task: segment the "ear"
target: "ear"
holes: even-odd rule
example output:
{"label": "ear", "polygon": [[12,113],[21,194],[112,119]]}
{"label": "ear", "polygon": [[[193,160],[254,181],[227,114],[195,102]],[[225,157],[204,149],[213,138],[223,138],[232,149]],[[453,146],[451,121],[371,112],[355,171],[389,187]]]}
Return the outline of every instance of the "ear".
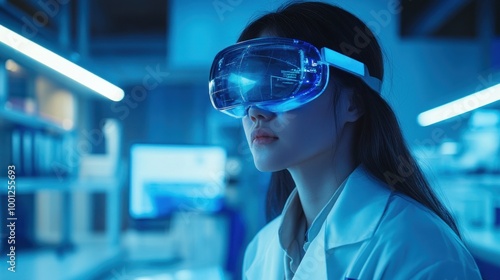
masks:
{"label": "ear", "polygon": [[365,112],[363,100],[361,98],[358,93],[357,93],[352,89],[343,89],[341,95],[343,100],[344,116],[344,120],[347,122],[356,122],[359,118],[363,116],[364,112]]}

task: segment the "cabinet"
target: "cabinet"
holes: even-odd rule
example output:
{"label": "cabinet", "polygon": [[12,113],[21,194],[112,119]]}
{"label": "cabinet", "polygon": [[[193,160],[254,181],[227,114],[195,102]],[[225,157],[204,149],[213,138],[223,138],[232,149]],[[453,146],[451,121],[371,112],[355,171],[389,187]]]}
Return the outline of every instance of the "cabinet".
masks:
{"label": "cabinet", "polygon": [[[107,176],[94,177],[90,176],[82,177],[80,171],[81,161],[89,151],[89,141],[83,138],[82,132],[89,128],[84,117],[90,113],[79,109],[89,102],[89,97],[82,91],[81,86],[67,82],[59,82],[59,76],[49,69],[40,67],[26,59],[16,59],[20,56],[12,51],[0,53],[0,179],[1,183],[0,196],[1,202],[0,219],[6,221],[7,203],[7,166],[15,166],[15,210],[13,216],[17,218],[15,236],[17,253],[23,256],[23,267],[16,276],[20,279],[44,279],[37,275],[36,266],[46,274],[52,272],[51,279],[86,278],[91,271],[95,271],[105,263],[119,259],[122,254],[119,238],[120,230],[120,208],[121,188],[124,183],[125,173],[123,167],[119,165]],[[80,194],[86,194],[100,192],[106,194],[106,208],[107,228],[103,238],[94,236],[90,229],[86,234],[86,238],[82,238],[80,232],[75,232],[75,224],[80,223],[79,216],[91,217],[83,212],[91,210],[91,204],[80,210],[76,197]],[[9,234],[3,225],[1,230],[0,247],[2,254],[7,251],[7,238]],[[88,246],[89,240],[99,240],[99,245]],[[3,277],[7,270],[1,270],[0,279],[9,279]],[[53,224],[57,230],[56,234],[51,227],[46,224]],[[101,261],[96,262],[92,255]],[[63,272],[65,265],[69,270]],[[58,210],[50,212],[50,208]],[[95,251],[90,253],[89,248]]]}

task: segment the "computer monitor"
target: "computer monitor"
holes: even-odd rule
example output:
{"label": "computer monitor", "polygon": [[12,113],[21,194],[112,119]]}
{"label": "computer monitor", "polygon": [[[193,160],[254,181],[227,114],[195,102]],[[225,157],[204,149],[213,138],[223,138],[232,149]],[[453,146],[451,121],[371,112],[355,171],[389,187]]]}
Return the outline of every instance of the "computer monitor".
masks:
{"label": "computer monitor", "polygon": [[170,145],[136,144],[131,147],[130,210],[131,217],[137,219],[153,219],[167,217],[177,211],[193,211],[214,212],[219,210],[222,206],[225,189],[225,172],[226,152],[222,147],[212,146]]}

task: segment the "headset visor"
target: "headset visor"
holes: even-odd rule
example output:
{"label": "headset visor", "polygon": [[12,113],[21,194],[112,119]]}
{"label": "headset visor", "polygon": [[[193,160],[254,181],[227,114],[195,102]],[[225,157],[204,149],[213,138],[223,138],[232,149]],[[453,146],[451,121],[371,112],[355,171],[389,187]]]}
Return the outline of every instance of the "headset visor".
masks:
{"label": "headset visor", "polygon": [[261,38],[247,41],[231,46],[221,51],[215,58],[210,72],[209,83],[209,91],[211,100],[215,108],[235,117],[240,117],[244,116],[249,106],[255,106],[275,112],[291,110],[316,97],[324,90],[328,81],[328,66],[322,63],[319,51],[313,46],[307,43],[296,40],[283,38]]}
{"label": "headset visor", "polygon": [[368,70],[364,64],[354,59],[332,50],[324,47],[320,51],[314,46],[306,42],[293,39],[272,37],[254,39],[238,43],[223,50],[216,55],[211,68],[209,79],[209,93],[212,104],[216,109],[234,117],[243,117],[251,105],[273,112],[283,112],[297,108],[319,96],[325,89],[328,83],[329,75],[329,65],[355,75],[374,91],[380,93],[381,81],[369,75]]}

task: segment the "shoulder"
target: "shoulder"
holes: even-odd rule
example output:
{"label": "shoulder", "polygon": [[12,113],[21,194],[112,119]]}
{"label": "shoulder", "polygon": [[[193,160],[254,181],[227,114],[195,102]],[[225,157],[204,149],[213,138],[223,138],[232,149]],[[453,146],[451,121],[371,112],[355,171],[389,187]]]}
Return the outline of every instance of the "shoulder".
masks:
{"label": "shoulder", "polygon": [[384,214],[381,219],[379,227],[375,234],[378,235],[383,235],[383,238],[392,240],[397,244],[413,244],[418,245],[419,249],[423,250],[427,249],[432,250],[434,254],[438,246],[446,246],[453,245],[453,248],[448,248],[447,252],[452,249],[465,249],[460,239],[450,227],[439,217],[433,212],[418,202],[407,196],[396,192],[393,192],[390,197]]}
{"label": "shoulder", "polygon": [[413,238],[417,237],[416,235],[427,234],[434,237],[437,234],[444,239],[460,240],[451,228],[439,217],[436,214],[420,203],[405,195],[394,191],[389,198],[385,212],[380,222],[379,230],[390,229],[389,231],[395,234],[409,234]]}
{"label": "shoulder", "polygon": [[462,241],[448,225],[434,213],[418,202],[402,194],[396,192],[390,195],[386,210],[374,235],[374,240],[378,251],[394,262],[388,264],[388,270],[402,271],[397,261],[400,257],[411,261],[411,265],[405,264],[408,269],[404,272],[410,275],[433,275],[437,276],[468,275],[474,276],[478,274],[478,270],[474,260]]}

